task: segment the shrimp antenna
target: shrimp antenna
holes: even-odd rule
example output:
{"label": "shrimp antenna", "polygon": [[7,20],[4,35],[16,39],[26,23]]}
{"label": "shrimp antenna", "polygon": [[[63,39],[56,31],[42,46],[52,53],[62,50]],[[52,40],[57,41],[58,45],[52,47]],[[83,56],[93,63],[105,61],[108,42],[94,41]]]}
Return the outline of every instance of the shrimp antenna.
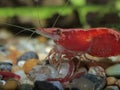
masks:
{"label": "shrimp antenna", "polygon": [[[37,16],[39,25],[42,27],[41,21],[38,19],[40,18],[38,10],[39,10],[39,0],[34,0],[35,4],[36,9],[37,8],[36,10],[37,14],[36,12]],[[31,39],[32,37],[36,32],[38,34],[36,30],[35,32],[33,32],[30,36]]]}
{"label": "shrimp antenna", "polygon": [[[23,31],[27,31],[26,30],[31,32],[35,32],[33,30],[20,26],[11,24],[9,23],[0,23],[3,24],[7,25],[18,28],[23,29]],[[21,32],[21,31],[20,30],[20,32]],[[18,31],[18,33],[19,33],[19,32]]]}
{"label": "shrimp antenna", "polygon": [[[53,24],[52,27],[53,28],[56,24],[58,20],[60,17],[60,16],[59,14],[56,18],[56,19]],[[70,0],[67,0],[64,7],[62,11],[63,12],[65,8],[69,3]]]}
{"label": "shrimp antenna", "polygon": [[35,2],[35,6],[37,9],[36,8],[37,12],[37,16],[39,25],[42,27],[42,26],[41,22],[39,18],[40,18],[38,10],[39,10],[39,0],[34,0]]}

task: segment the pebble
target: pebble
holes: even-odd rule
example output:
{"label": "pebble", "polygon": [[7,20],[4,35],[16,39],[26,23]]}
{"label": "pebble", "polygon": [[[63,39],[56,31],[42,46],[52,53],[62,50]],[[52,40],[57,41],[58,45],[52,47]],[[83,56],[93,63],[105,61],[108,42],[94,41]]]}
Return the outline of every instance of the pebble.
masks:
{"label": "pebble", "polygon": [[38,64],[38,60],[34,59],[31,59],[27,60],[23,66],[24,71],[27,75],[32,69],[32,68]]}
{"label": "pebble", "polygon": [[6,47],[5,46],[0,44],[0,53],[3,55],[7,55],[9,53]]}
{"label": "pebble", "polygon": [[88,73],[91,74],[97,75],[105,77],[106,76],[105,73],[104,69],[100,66],[92,66],[91,68],[90,66]]}
{"label": "pebble", "polygon": [[107,77],[106,80],[107,81],[107,85],[114,85],[116,83],[117,79],[114,77]]}
{"label": "pebble", "polygon": [[120,88],[120,79],[118,79],[115,84]]}
{"label": "pebble", "polygon": [[81,77],[81,78],[74,80],[73,81],[71,87],[72,88],[78,88],[80,90],[94,90],[95,86],[94,83],[89,80],[85,78]]}
{"label": "pebble", "polygon": [[17,65],[13,65],[12,68],[12,72],[14,72],[18,71],[23,70],[23,68]]}
{"label": "pebble", "polygon": [[10,62],[0,62],[0,71],[11,71],[13,64]]}
{"label": "pebble", "polygon": [[58,88],[51,83],[44,81],[37,81],[34,83],[34,87],[33,90],[59,90],[59,88]]}
{"label": "pebble", "polygon": [[24,84],[20,85],[20,90],[33,90],[33,85],[27,84]]}
{"label": "pebble", "polygon": [[1,76],[0,74],[0,81],[3,77],[2,74]]}
{"label": "pebble", "polygon": [[12,79],[8,79],[10,80],[7,80],[4,86],[3,85],[4,90],[19,90],[17,89],[21,87],[19,87],[20,83],[16,80]]}
{"label": "pebble", "polygon": [[58,73],[54,67],[49,65],[38,65],[34,67],[33,68],[29,73],[29,78],[33,81],[39,80],[40,81],[44,81],[48,78],[57,78],[58,77]]}
{"label": "pebble", "polygon": [[55,86],[60,90],[64,90],[62,84],[58,81],[50,81],[50,83],[51,83]]}
{"label": "pebble", "polygon": [[70,88],[64,88],[64,90],[78,90],[80,89],[74,87],[72,88],[68,89]]}
{"label": "pebble", "polygon": [[113,65],[107,68],[105,71],[108,76],[118,76],[119,78],[120,74],[120,69],[119,71],[120,67],[120,64],[117,64]]}
{"label": "pebble", "polygon": [[25,80],[27,77],[27,76],[24,71],[25,70],[20,70],[13,72],[21,77],[20,80],[21,81]]}
{"label": "pebble", "polygon": [[99,76],[91,74],[85,74],[78,79],[73,80],[72,85],[72,87],[79,88],[81,90],[100,90],[105,86],[106,82],[104,77]]}
{"label": "pebble", "polygon": [[5,85],[6,81],[4,80],[0,80],[0,86],[1,86]]}
{"label": "pebble", "polygon": [[25,53],[24,54],[19,57],[18,56],[17,62],[22,61],[26,61],[30,59],[39,59],[38,55],[36,55],[38,54],[32,51],[30,51]]}
{"label": "pebble", "polygon": [[118,90],[120,89],[116,86],[108,86],[103,90]]}
{"label": "pebble", "polygon": [[105,86],[106,82],[105,77],[100,76],[91,74],[86,74],[81,77],[83,77],[88,79],[92,81],[95,85],[95,90],[100,90]]}

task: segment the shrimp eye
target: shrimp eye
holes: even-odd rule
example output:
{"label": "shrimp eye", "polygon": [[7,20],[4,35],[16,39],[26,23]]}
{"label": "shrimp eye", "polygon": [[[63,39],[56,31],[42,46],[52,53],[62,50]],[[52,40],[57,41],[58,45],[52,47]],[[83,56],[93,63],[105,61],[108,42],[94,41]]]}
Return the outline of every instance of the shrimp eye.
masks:
{"label": "shrimp eye", "polygon": [[61,34],[61,30],[59,29],[57,29],[56,32],[59,36]]}

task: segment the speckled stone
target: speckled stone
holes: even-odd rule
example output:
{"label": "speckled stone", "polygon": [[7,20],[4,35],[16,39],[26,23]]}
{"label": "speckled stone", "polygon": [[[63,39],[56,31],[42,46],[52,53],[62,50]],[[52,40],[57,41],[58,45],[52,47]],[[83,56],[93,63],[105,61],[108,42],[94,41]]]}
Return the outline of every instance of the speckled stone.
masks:
{"label": "speckled stone", "polygon": [[3,71],[11,71],[12,66],[13,64],[9,62],[0,62],[0,70]]}
{"label": "speckled stone", "polygon": [[72,84],[71,88],[78,88],[80,90],[94,90],[95,86],[94,83],[89,80],[85,78],[81,77],[82,78],[77,79],[72,82]]}
{"label": "speckled stone", "polygon": [[91,74],[86,74],[84,75],[83,76],[83,77],[88,79],[94,83],[95,85],[95,90],[100,90],[105,86],[106,82],[105,77],[100,76]]}
{"label": "speckled stone", "polygon": [[29,84],[23,84],[19,87],[21,87],[20,90],[33,90],[33,86]]}
{"label": "speckled stone", "polygon": [[77,88],[79,88],[81,90],[99,90],[103,89],[104,85],[105,87],[106,81],[104,77],[103,77],[91,74],[86,74],[82,76],[78,79],[73,80],[72,85],[72,87]]}

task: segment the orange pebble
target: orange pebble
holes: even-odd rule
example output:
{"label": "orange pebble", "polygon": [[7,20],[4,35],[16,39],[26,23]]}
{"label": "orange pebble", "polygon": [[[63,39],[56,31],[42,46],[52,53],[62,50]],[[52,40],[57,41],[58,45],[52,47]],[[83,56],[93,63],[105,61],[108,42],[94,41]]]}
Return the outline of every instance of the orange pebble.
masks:
{"label": "orange pebble", "polygon": [[7,57],[11,60],[13,64],[16,64],[18,55],[19,55],[19,52],[16,50],[11,50],[11,52]]}
{"label": "orange pebble", "polygon": [[24,71],[27,75],[32,69],[32,68],[38,64],[38,60],[34,59],[29,59],[31,60],[27,60],[23,66]]}
{"label": "orange pebble", "polygon": [[38,38],[39,42],[45,43],[47,40],[45,37],[39,36]]}

